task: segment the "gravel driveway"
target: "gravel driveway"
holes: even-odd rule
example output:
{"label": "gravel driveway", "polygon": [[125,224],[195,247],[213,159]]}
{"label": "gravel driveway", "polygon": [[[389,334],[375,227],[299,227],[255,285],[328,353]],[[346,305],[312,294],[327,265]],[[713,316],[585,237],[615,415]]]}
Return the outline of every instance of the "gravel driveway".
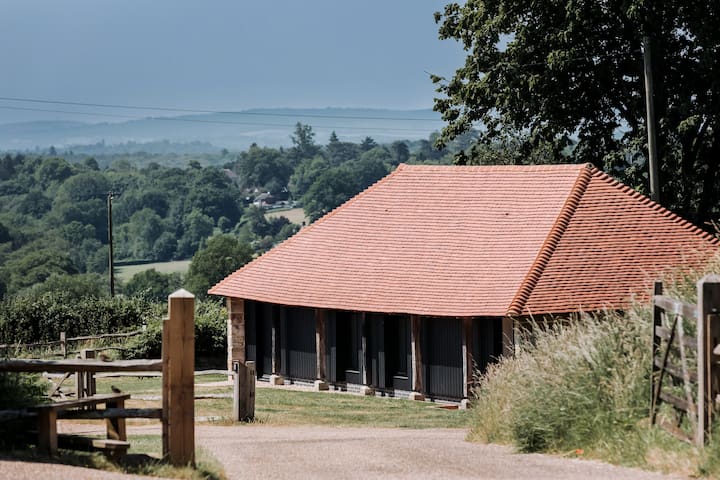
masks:
{"label": "gravel driveway", "polygon": [[612,466],[598,462],[535,454],[515,454],[507,447],[471,443],[464,441],[466,431],[455,429],[432,429],[424,430],[361,428],[245,426],[233,427],[201,427],[196,430],[197,444],[209,449],[224,466],[230,479],[291,479],[298,478],[329,479],[352,478],[363,479],[382,476],[395,479],[449,479],[472,478],[495,479],[592,479],[641,480],[683,478]]}
{"label": "gravel driveway", "polygon": [[[288,427],[253,425],[236,426],[196,426],[196,445],[210,451],[224,467],[229,479],[363,479],[382,476],[393,479],[454,479],[471,478],[494,479],[550,479],[555,480],[586,479],[642,480],[680,479],[685,477],[669,476],[632,469],[616,467],[598,462],[535,454],[514,454],[511,449],[503,446],[475,444],[464,441],[466,431],[458,429],[428,429],[424,430],[365,428],[315,427],[302,426]],[[21,462],[0,458],[0,478],[16,480],[46,478],[83,480],[90,479],[117,480],[141,477],[54,464]],[[133,433],[160,433],[159,426],[128,427],[131,442]]]}

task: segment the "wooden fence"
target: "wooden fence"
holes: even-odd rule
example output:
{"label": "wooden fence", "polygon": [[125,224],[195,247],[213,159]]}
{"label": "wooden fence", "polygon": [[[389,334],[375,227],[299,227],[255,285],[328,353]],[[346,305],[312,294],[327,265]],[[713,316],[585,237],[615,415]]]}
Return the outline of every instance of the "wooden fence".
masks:
{"label": "wooden fence", "polygon": [[708,439],[713,418],[716,413],[716,403],[720,388],[720,282],[720,276],[708,275],[697,282],[697,304],[689,304],[663,295],[662,282],[656,282],[653,301],[652,374],[651,423],[662,427],[677,437],[701,447]]}
{"label": "wooden fence", "polygon": [[[17,352],[24,351],[30,351],[45,347],[60,347],[57,352],[50,355],[61,356],[65,359],[68,355],[81,353],[82,349],[74,350],[69,350],[70,343],[88,342],[97,340],[116,339],[125,339],[142,334],[145,330],[143,329],[133,331],[124,333],[113,333],[72,337],[66,337],[66,332],[61,332],[58,340],[43,342],[36,342],[25,344],[16,343],[4,344],[0,344],[0,351],[6,352],[11,351]],[[124,350],[124,347],[112,346],[104,346],[98,350]]]}
{"label": "wooden fence", "polygon": [[[162,409],[116,409],[106,415],[112,414],[115,418],[136,418],[140,415],[149,418],[161,418],[162,424],[163,454],[173,465],[185,465],[194,463],[195,458],[194,429],[194,296],[185,290],[179,290],[169,296],[169,309],[168,316],[163,323],[162,338],[162,360],[131,360],[108,362],[89,358],[54,360],[26,359],[14,359],[0,360],[0,371],[65,373],[74,372],[81,374],[99,372],[134,372],[161,371],[163,384],[162,399]],[[92,395],[84,398],[92,400]]]}

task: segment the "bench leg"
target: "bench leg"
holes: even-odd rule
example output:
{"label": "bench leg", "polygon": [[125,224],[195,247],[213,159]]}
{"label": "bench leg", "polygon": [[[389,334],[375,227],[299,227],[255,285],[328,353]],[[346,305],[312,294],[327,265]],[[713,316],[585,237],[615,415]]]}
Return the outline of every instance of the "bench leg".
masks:
{"label": "bench leg", "polygon": [[42,408],[38,410],[38,450],[41,454],[45,454],[51,456],[56,456],[58,448],[57,439],[57,412],[51,408]]}
{"label": "bench leg", "polygon": [[[109,439],[127,441],[126,424],[126,418],[115,418],[113,419],[106,419],[107,437]],[[106,408],[124,408],[124,400],[118,400],[120,401],[106,402]]]}

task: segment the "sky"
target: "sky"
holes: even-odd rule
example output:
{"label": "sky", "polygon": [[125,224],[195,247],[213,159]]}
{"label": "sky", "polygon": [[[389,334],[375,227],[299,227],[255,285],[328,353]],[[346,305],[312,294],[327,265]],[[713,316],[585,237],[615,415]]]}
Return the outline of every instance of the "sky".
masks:
{"label": "sky", "polygon": [[[0,15],[0,97],[230,111],[258,108],[291,107],[301,108],[354,107],[405,109],[431,108],[436,94],[427,72],[449,77],[465,58],[461,46],[453,40],[439,40],[433,14],[448,2],[433,0],[365,0],[358,2],[329,0],[1,0]],[[146,113],[0,100],[0,123],[38,119],[70,118],[81,121],[108,121],[108,118],[59,113],[12,110],[3,107],[11,107],[122,113],[140,116]]]}

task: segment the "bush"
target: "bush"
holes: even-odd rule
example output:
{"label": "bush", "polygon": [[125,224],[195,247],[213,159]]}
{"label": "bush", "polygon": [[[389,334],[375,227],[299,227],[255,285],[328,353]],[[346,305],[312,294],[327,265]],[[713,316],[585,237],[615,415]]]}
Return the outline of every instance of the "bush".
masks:
{"label": "bush", "polygon": [[100,298],[88,297],[77,299],[61,292],[48,292],[37,296],[16,297],[3,301],[0,305],[0,343],[27,343],[57,340],[63,330],[68,337],[116,332],[136,328],[157,314],[156,308],[150,303],[142,299],[112,298],[104,297]]}
{"label": "bush", "polygon": [[[196,302],[195,321],[195,357],[221,357],[226,354],[227,340],[227,311],[223,305],[215,301]],[[126,345],[129,349],[125,353],[126,358],[160,358],[162,345],[162,321],[158,315],[157,317],[149,321],[146,329],[141,335],[131,338]]]}
{"label": "bush", "polygon": [[40,381],[40,377],[36,375],[31,375],[6,372],[0,372],[0,410],[5,409],[17,409],[24,408],[41,402],[46,396],[46,391],[45,387]]}
{"label": "bush", "polygon": [[475,424],[471,435],[480,440],[513,442],[522,452],[547,451],[562,452],[593,448],[608,448],[613,441],[622,449],[623,442],[616,440],[633,433],[638,422],[648,415],[648,393],[650,389],[650,327],[649,316],[630,311],[626,316],[610,313],[583,317],[571,322],[559,322],[549,325],[535,325],[531,333],[525,332],[522,351],[514,358],[505,358],[489,368],[481,378],[476,393]]}

